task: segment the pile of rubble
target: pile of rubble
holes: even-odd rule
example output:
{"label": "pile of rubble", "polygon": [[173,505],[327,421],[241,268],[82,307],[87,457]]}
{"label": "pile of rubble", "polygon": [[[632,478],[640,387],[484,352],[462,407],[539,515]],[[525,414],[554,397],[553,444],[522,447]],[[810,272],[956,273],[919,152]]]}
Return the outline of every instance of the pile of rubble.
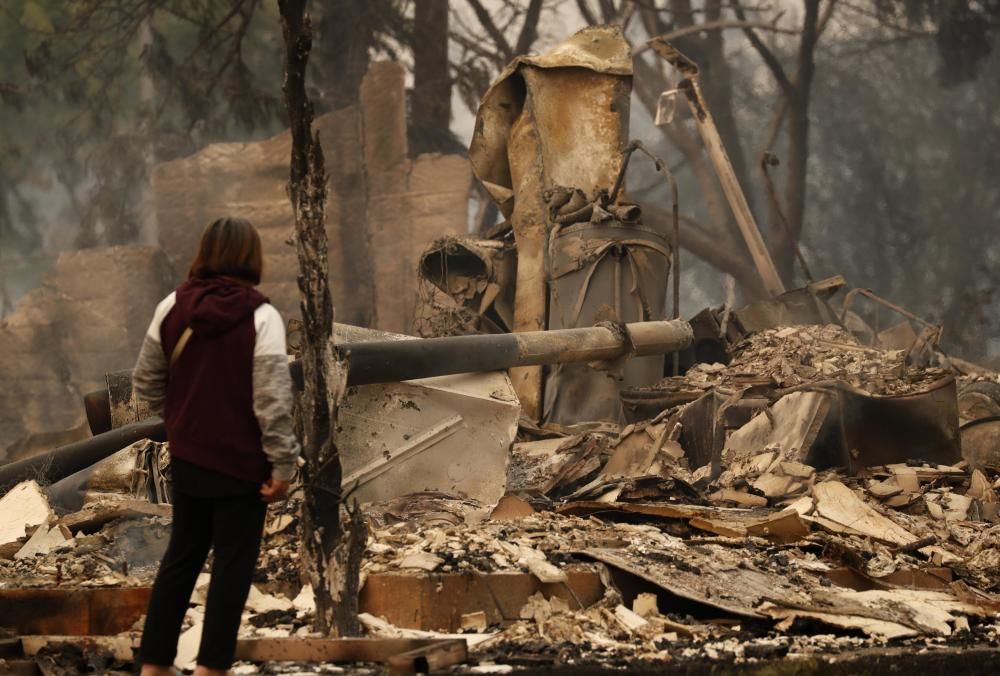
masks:
{"label": "pile of rubble", "polygon": [[[843,392],[894,402],[918,399],[958,375],[945,366],[908,365],[905,353],[864,346],[838,326],[791,326],[752,334],[733,347],[730,364],[701,364],[650,389],[654,392],[690,392],[650,417],[628,425],[550,426],[522,425],[509,457],[506,496],[495,505],[432,490],[365,505],[371,528],[362,569],[361,622],[370,637],[387,640],[464,640],[479,671],[504,670],[508,665],[684,663],[721,659],[740,664],[787,657],[832,656],[891,645],[912,650],[998,645],[1000,598],[1000,466],[961,458],[960,445],[939,449],[951,462],[899,452],[893,462],[850,448],[843,463],[831,462],[826,426],[842,426],[850,405]],[[4,593],[90,588],[147,593],[168,535],[170,506],[103,493],[80,510],[56,514],[38,483],[28,480],[0,498],[0,607]],[[313,640],[314,599],[300,568],[298,503],[271,510],[259,564],[240,640]],[[178,666],[191,666],[203,616],[207,573],[199,580],[185,624]],[[134,643],[144,606],[141,598],[111,631]],[[903,409],[911,416],[902,422],[920,427],[924,409]],[[984,373],[968,381],[993,384],[997,375]],[[236,673],[254,673],[248,661]]]}
{"label": "pile of rubble", "polygon": [[919,391],[945,375],[945,369],[908,366],[906,352],[902,350],[887,351],[862,345],[846,328],[835,325],[806,325],[771,329],[750,335],[734,347],[731,360],[726,369],[717,364],[699,364],[683,378],[686,384],[704,389],[711,386],[738,386],[751,377],[755,380],[768,379],[779,388],[789,388],[825,380],[838,380],[876,395],[892,395]]}

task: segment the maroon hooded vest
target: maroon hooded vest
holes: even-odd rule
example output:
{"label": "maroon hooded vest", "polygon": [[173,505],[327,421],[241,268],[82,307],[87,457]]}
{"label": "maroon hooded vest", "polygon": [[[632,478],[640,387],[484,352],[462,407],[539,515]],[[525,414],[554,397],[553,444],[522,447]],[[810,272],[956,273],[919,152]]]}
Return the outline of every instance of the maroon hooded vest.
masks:
{"label": "maroon hooded vest", "polygon": [[161,343],[168,361],[182,333],[190,326],[193,333],[176,362],[170,366],[164,414],[171,455],[193,464],[239,479],[262,483],[270,477],[271,468],[262,448],[261,433],[253,408],[253,361],[256,336],[253,312],[268,300],[255,289],[231,280],[216,277],[207,279],[189,279],[177,289],[175,305],[166,316],[161,326]]}

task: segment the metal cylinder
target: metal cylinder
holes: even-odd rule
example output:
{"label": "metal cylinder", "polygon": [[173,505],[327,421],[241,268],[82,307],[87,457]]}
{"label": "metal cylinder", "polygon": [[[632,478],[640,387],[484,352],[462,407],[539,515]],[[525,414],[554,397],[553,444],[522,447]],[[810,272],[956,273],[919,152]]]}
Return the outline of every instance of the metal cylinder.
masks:
{"label": "metal cylinder", "polygon": [[502,370],[515,367],[563,363],[612,360],[631,355],[639,356],[668,353],[684,349],[692,343],[693,335],[690,325],[682,320],[627,323],[623,330],[619,326],[605,325],[583,328],[518,333],[458,336],[416,340],[376,341],[340,344],[337,348],[349,358],[348,385],[358,385],[407,380],[463,373]]}

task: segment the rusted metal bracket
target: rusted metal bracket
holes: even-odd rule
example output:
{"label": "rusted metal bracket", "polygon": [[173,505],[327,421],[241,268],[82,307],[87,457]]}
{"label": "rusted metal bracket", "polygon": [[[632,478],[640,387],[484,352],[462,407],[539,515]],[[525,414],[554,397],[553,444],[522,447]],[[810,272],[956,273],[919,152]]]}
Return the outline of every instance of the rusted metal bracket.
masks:
{"label": "rusted metal bracket", "polygon": [[704,145],[712,162],[725,195],[765,288],[771,296],[775,297],[785,292],[786,288],[776,268],[745,197],[713,119],[708,110],[698,82],[699,71],[697,65],[668,42],[659,38],[655,38],[647,43],[657,54],[675,68],[683,76],[677,88],[685,94]]}

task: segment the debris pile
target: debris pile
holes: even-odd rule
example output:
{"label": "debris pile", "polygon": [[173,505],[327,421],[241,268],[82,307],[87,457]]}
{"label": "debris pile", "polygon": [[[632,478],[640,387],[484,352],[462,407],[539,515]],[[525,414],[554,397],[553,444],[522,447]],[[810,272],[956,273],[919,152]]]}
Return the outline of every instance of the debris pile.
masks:
{"label": "debris pile", "polygon": [[832,325],[799,325],[775,328],[752,334],[731,348],[731,359],[728,364],[714,363],[698,363],[682,377],[666,379],[652,388],[663,390],[705,390],[712,387],[743,388],[753,385],[766,385],[781,389],[793,388],[825,381],[840,381],[873,395],[897,395],[920,391],[948,374],[945,368],[913,366],[907,363],[907,353],[903,350],[888,351],[862,345],[854,335],[842,327]]}
{"label": "debris pile", "polygon": [[[824,389],[832,380],[884,400],[916,398],[952,374],[944,367],[908,367],[902,353],[865,347],[838,326],[783,327],[754,334],[733,347],[730,364],[702,364],[656,387],[692,390],[694,398],[670,404],[653,416],[621,428],[604,423],[571,430],[558,425],[522,425],[507,468],[507,495],[496,505],[433,490],[366,505],[372,528],[362,569],[362,621],[370,636],[384,640],[466,638],[474,661],[490,664],[584,663],[627,664],[644,661],[725,659],[736,662],[800,655],[824,655],[888,645],[996,644],[1000,603],[1000,467],[955,456],[950,463],[899,454],[894,462],[814,463],[823,427],[839,400]],[[57,515],[39,484],[29,480],[2,497],[4,540],[0,547],[0,591],[148,588],[168,533],[169,506],[97,492],[80,511]],[[314,602],[300,570],[297,504],[292,502],[271,513],[240,640],[311,640]],[[188,666],[203,616],[205,574],[191,601],[178,666]],[[699,419],[721,437],[699,449]],[[712,414],[700,419],[696,410],[714,396]],[[742,399],[751,403],[732,412],[724,404]],[[134,640],[137,616],[123,630]]]}

